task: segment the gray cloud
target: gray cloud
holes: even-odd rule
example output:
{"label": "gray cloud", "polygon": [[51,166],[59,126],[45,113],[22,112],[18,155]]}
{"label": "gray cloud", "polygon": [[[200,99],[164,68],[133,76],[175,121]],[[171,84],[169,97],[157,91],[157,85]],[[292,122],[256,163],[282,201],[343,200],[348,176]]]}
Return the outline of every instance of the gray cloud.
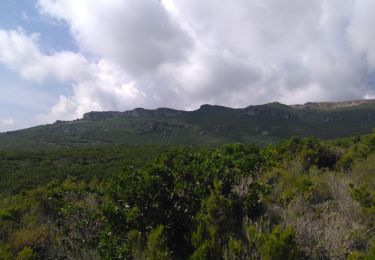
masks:
{"label": "gray cloud", "polygon": [[127,72],[137,76],[144,74],[157,69],[162,64],[168,62],[175,62],[183,59],[190,44],[190,40],[188,36],[170,17],[162,4],[155,0],[97,1],[84,0],[79,2],[71,0],[61,1],[40,0],[39,4],[41,11],[63,20],[67,22],[71,29],[72,34],[83,49],[99,56],[113,61],[123,66]]}
{"label": "gray cloud", "polygon": [[[273,101],[289,103],[300,103],[308,101],[353,99],[374,96],[373,82],[375,65],[375,33],[374,2],[370,0],[355,1],[351,0],[234,0],[230,1],[198,0],[100,0],[96,1],[52,0],[38,0],[38,7],[40,12],[68,25],[72,35],[81,49],[79,53],[63,56],[64,52],[46,55],[41,52],[32,36],[22,35],[27,48],[33,51],[24,51],[21,43],[19,49],[13,49],[11,58],[15,61],[26,61],[31,68],[36,63],[43,72],[41,80],[48,74],[54,74],[56,78],[73,80],[73,95],[62,96],[49,113],[39,116],[42,121],[77,118],[89,110],[123,110],[140,106],[147,107],[169,106],[179,108],[194,109],[204,102],[239,107]],[[60,65],[65,73],[59,77]],[[69,60],[69,66],[62,66]],[[24,69],[21,65],[15,68]]]}
{"label": "gray cloud", "polygon": [[[363,58],[353,47],[351,37],[347,32],[360,16],[362,21],[363,12],[351,12],[354,2],[350,1],[323,1],[291,0],[287,1],[267,0],[257,0],[249,1],[241,0],[229,1],[217,4],[213,1],[205,1],[204,5],[200,1],[192,0],[174,1],[176,15],[189,24],[191,30],[199,34],[198,40],[207,42],[206,46],[219,50],[227,50],[237,56],[243,61],[250,62],[258,71],[257,81],[244,83],[248,86],[236,91],[237,97],[248,96],[247,102],[260,103],[272,100],[278,100],[289,103],[302,102],[313,100],[332,100],[356,98],[362,98],[367,91],[372,91],[371,86],[366,83],[366,69]],[[216,88],[217,92],[211,92],[215,97],[232,87],[226,83]],[[233,99],[230,104],[239,106],[246,105],[242,99]],[[370,27],[365,21],[361,26],[361,30],[368,31]],[[220,73],[212,76],[213,80],[220,77]],[[357,1],[355,5],[368,5],[364,3]],[[370,39],[363,40],[370,45]],[[375,9],[367,6],[367,11]]]}
{"label": "gray cloud", "polygon": [[370,0],[364,0],[362,1],[355,1],[353,5],[353,9],[352,18],[350,23],[347,29],[348,34],[348,38],[355,52],[365,55],[368,63],[373,71],[375,68],[375,48],[374,44],[375,38],[375,32],[373,29],[375,26],[375,19],[374,15],[375,7],[375,2]]}

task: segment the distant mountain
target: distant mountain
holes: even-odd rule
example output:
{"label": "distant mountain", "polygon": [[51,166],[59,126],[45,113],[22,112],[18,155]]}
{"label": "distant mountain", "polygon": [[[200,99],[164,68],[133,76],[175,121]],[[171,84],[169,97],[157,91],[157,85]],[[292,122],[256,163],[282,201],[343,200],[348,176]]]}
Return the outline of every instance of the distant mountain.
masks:
{"label": "distant mountain", "polygon": [[0,150],[21,149],[30,149],[79,146],[86,145],[125,144],[132,145],[155,144],[182,145],[201,145],[214,146],[231,142],[255,143],[263,145],[275,142],[293,136],[303,137],[313,135],[326,139],[369,133],[375,126],[375,100],[359,100],[357,101],[309,103],[289,106],[278,103],[272,103],[238,109],[213,105],[203,105],[195,111],[184,111],[167,108],[160,108],[153,110],[138,108],[130,111],[120,112],[113,111],[101,112],[91,112],[84,114],[82,119],[71,121],[58,121],[53,124],[39,126],[0,134]]}
{"label": "distant mountain", "polygon": [[375,103],[375,99],[367,99],[365,100],[354,100],[350,101],[332,102],[309,102],[302,105],[293,105],[290,107],[299,108],[318,109],[332,109],[343,108],[352,107],[364,104],[371,104]]}

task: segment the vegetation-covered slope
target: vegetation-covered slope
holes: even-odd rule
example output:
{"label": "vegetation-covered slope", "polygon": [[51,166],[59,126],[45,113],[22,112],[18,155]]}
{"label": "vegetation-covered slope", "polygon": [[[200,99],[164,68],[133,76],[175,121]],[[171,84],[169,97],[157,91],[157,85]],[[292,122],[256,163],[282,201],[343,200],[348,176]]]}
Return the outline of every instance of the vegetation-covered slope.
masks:
{"label": "vegetation-covered slope", "polygon": [[66,148],[41,151],[16,151],[0,152],[0,198],[8,194],[13,194],[26,189],[34,188],[40,185],[46,184],[53,180],[64,180],[68,175],[82,180],[90,179],[95,176],[99,179],[107,178],[129,166],[140,167],[149,162],[155,159],[163,153],[174,148],[167,146],[134,146],[112,145],[111,146]]}
{"label": "vegetation-covered slope", "polygon": [[[375,255],[375,134],[353,138],[341,139],[327,143],[315,138],[300,139],[294,138],[263,148],[252,145],[226,145],[217,149],[178,149],[162,153],[158,159],[141,167],[126,167],[100,180],[86,176],[85,180],[69,177],[64,181],[54,181],[36,188],[20,190],[18,194],[7,196],[0,200],[0,258],[7,259],[187,259],[374,259]],[[88,164],[97,165],[102,156],[93,157]],[[38,161],[37,155],[31,160]]]}
{"label": "vegetation-covered slope", "polygon": [[83,118],[79,120],[63,122],[59,121],[51,125],[39,126],[23,130],[0,134],[0,150],[25,149],[39,149],[79,146],[92,146],[114,144],[141,145],[147,144],[194,145],[216,146],[230,142],[253,143],[264,145],[277,142],[293,136],[304,137],[312,135],[325,139],[329,139],[368,133],[375,127],[375,103],[371,101],[338,105],[318,105],[321,103],[311,103],[304,106],[288,106],[277,103],[249,107],[242,109],[235,109],[218,106],[203,105],[199,110],[188,112],[162,108],[154,110],[138,109],[125,112],[92,112],[85,114]]}

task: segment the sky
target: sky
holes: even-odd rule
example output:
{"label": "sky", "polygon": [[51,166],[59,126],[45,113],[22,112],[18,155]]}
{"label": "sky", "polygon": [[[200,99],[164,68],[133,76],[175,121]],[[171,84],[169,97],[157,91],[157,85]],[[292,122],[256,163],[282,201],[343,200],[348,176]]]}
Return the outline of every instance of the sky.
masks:
{"label": "sky", "polygon": [[0,132],[8,131],[61,120],[71,120],[82,117],[84,112],[115,110],[122,111],[141,107],[148,108],[167,107],[189,110],[197,109],[201,104],[214,104],[235,107],[243,107],[277,101],[286,104],[294,104],[312,101],[336,101],[369,98],[375,98],[375,0],[239,0],[223,1],[203,0],[1,0],[0,7]]}

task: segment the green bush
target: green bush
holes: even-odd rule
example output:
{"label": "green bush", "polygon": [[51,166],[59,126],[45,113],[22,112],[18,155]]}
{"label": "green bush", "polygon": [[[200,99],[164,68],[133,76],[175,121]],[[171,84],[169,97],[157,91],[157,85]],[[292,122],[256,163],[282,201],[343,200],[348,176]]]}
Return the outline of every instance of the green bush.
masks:
{"label": "green bush", "polygon": [[[127,167],[128,159],[121,163],[121,155],[111,162],[110,157],[116,155],[116,149],[101,157],[99,152],[87,149],[71,154],[61,153],[67,158],[56,161],[47,154],[41,159],[37,156],[31,160],[46,171],[53,170],[52,163],[61,164],[56,174],[60,173],[62,168],[67,167],[64,176],[73,170],[87,175],[94,166],[102,165],[92,172],[92,177],[100,174],[104,167],[111,167],[119,173],[105,180],[97,178],[86,181],[74,174],[63,181],[56,180],[46,185],[0,199],[0,259],[13,259],[18,255],[24,259],[35,257],[39,259],[79,259],[83,258],[126,259],[291,259],[311,258],[327,259],[334,256],[347,256],[353,259],[373,259],[375,246],[367,246],[374,234],[375,198],[373,173],[375,168],[372,137],[346,139],[339,145],[320,141],[314,138],[301,139],[293,138],[278,146],[271,146],[261,149],[253,145],[226,145],[217,149],[177,149],[161,155],[158,160],[140,167]],[[6,156],[5,161],[15,166],[21,162],[27,164],[28,155],[20,156],[16,154]],[[338,170],[345,155],[353,159],[350,172],[342,175]],[[337,155],[343,155],[336,165]],[[32,172],[34,178],[42,177]],[[296,231],[300,236],[296,242]],[[2,181],[8,179],[2,175]],[[349,189],[347,183],[353,183]],[[337,231],[344,225],[344,229]]]}
{"label": "green bush", "polygon": [[203,200],[201,208],[196,217],[197,227],[196,231],[192,235],[192,245],[196,248],[197,252],[194,253],[193,258],[198,259],[198,255],[202,255],[203,251],[205,256],[211,259],[221,259],[223,255],[223,251],[224,247],[228,242],[231,236],[235,231],[235,224],[236,222],[233,210],[233,204],[231,200],[219,194],[219,187],[218,190],[214,191],[207,199]]}
{"label": "green bush", "polygon": [[36,255],[30,247],[24,247],[26,248],[22,248],[24,249],[18,253],[16,257],[16,260],[32,260],[36,258]]}
{"label": "green bush", "polygon": [[230,260],[241,259],[241,255],[242,257],[245,253],[245,246],[243,241],[239,239],[236,239],[232,237],[230,237],[228,242],[226,250],[225,250],[223,255],[225,260]]}
{"label": "green bush", "polygon": [[274,260],[283,259],[288,260],[297,259],[301,259],[301,253],[297,245],[295,238],[295,233],[293,229],[289,227],[284,230],[280,226],[276,226],[273,230],[271,234],[266,238],[265,242],[262,247],[262,255],[263,259],[268,260]]}
{"label": "green bush", "polygon": [[146,246],[145,255],[147,260],[167,260],[172,259],[171,252],[168,248],[166,239],[164,233],[164,227],[161,225],[151,231],[147,238],[147,242]]}
{"label": "green bush", "polygon": [[9,260],[13,258],[11,251],[11,249],[10,245],[5,244],[1,244],[0,242],[0,260]]}
{"label": "green bush", "polygon": [[[261,196],[265,191],[264,186],[257,181],[266,161],[259,148],[255,146],[235,145],[227,145],[213,151],[205,151],[194,153],[190,151],[176,151],[166,154],[156,162],[140,169],[129,168],[125,170],[111,181],[106,190],[106,197],[103,204],[103,213],[111,237],[104,235],[101,240],[102,250],[116,254],[117,250],[109,249],[114,244],[110,241],[122,241],[119,246],[127,244],[128,238],[123,236],[133,230],[138,230],[143,234],[147,234],[153,229],[162,224],[165,228],[165,234],[169,249],[182,257],[186,257],[192,253],[192,246],[189,238],[194,216],[200,211],[205,211],[209,216],[220,210],[213,206],[214,202],[223,203],[227,206],[235,203],[236,213],[240,219],[247,214],[255,215],[260,213]],[[246,187],[247,193],[242,195],[234,194],[232,190],[246,178],[251,178],[255,180]],[[205,225],[205,231],[215,232],[213,225]],[[215,185],[220,183],[220,191],[214,194]],[[221,229],[229,223],[220,223],[216,228]]]}

